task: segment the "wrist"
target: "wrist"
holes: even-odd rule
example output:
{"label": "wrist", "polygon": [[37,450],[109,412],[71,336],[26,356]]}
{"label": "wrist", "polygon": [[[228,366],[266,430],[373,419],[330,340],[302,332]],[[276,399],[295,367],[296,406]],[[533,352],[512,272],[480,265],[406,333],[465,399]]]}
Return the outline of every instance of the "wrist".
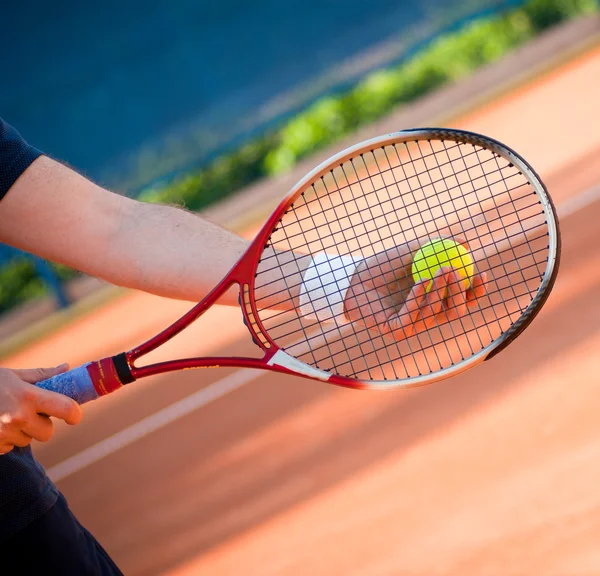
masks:
{"label": "wrist", "polygon": [[344,303],[351,280],[357,266],[364,258],[359,257],[338,255],[321,252],[314,256],[304,273],[300,290],[299,303],[300,311],[302,316],[324,322],[332,322],[338,325],[344,325],[350,322],[345,313]]}

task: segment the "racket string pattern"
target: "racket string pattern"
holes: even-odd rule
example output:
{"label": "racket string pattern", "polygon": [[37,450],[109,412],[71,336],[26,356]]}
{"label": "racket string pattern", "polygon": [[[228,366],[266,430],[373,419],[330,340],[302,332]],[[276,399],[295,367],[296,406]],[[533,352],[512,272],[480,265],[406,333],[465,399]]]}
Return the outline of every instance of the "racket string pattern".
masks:
{"label": "racket string pattern", "polygon": [[[403,380],[437,372],[456,365],[485,348],[519,320],[539,291],[549,260],[549,235],[544,208],[529,179],[507,158],[478,143],[441,139],[413,140],[359,152],[307,183],[272,232],[256,271],[255,284],[263,295],[255,301],[259,317],[270,338],[290,355],[311,366],[336,375],[365,380]],[[291,302],[297,290],[302,256],[323,253],[364,259],[368,281],[381,287],[391,315],[401,305],[413,286],[409,272],[400,269],[394,282],[384,282],[392,263],[386,254],[442,236],[463,238],[475,259],[477,272],[488,274],[487,294],[465,316],[399,341],[367,327],[374,311],[368,303],[358,311],[363,320],[342,326],[304,317],[297,311],[272,311],[260,302]],[[273,268],[282,266],[282,258],[296,263],[295,269],[271,293],[266,279]]]}

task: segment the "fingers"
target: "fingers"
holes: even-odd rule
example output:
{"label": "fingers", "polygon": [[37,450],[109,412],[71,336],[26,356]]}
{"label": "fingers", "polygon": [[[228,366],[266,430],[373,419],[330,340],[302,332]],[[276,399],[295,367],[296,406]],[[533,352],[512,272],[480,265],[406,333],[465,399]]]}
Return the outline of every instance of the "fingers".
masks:
{"label": "fingers", "polygon": [[81,407],[69,397],[37,387],[31,383],[64,372],[67,368],[66,364],[55,368],[36,370],[13,370],[0,368],[0,455],[10,452],[15,446],[24,447],[30,444],[33,439],[45,442],[52,437],[54,428],[53,423],[49,416],[57,417],[70,424],[77,424],[81,419],[82,414]]}
{"label": "fingers", "polygon": [[444,311],[445,299],[453,271],[450,267],[441,267],[436,273],[433,279],[433,283],[429,292],[426,300],[420,312],[421,319],[424,326],[419,326],[417,330],[428,329],[439,324],[438,315]]}
{"label": "fingers", "polygon": [[439,317],[444,310],[444,299],[448,286],[448,277],[452,272],[452,268],[440,268],[434,277],[432,281],[427,280],[417,283],[413,288],[400,312],[388,318],[384,332],[390,332],[393,337],[398,340],[404,339],[434,326],[440,322]]}
{"label": "fingers", "polygon": [[28,419],[28,421],[22,426],[22,431],[31,438],[41,442],[47,442],[52,438],[54,431],[54,426],[52,420],[48,416],[37,414]]}
{"label": "fingers", "polygon": [[383,327],[382,333],[390,333],[398,340],[409,337],[415,333],[415,328],[420,312],[421,307],[426,298],[427,289],[432,282],[428,280],[424,280],[414,285],[401,310],[397,313],[390,316],[386,321]]}
{"label": "fingers", "polygon": [[485,295],[486,291],[487,278],[487,274],[483,271],[480,275],[476,275],[472,278],[471,287],[467,290],[466,294],[467,300],[467,306],[472,307],[477,305],[477,300]]}
{"label": "fingers", "polygon": [[0,444],[0,456],[9,452],[16,446],[23,448],[31,444],[33,438],[21,430],[22,429],[15,429],[2,433],[2,441]]}
{"label": "fingers", "polygon": [[431,282],[429,291],[427,291],[428,281],[423,281],[415,285],[401,310],[387,319],[381,333],[390,333],[397,340],[405,339],[416,334],[459,318],[467,314],[468,308],[477,305],[477,300],[485,295],[487,277],[485,273],[473,276],[471,286],[465,290],[464,279],[453,269],[449,267],[442,267],[436,274]]}
{"label": "fingers", "polygon": [[34,388],[35,392],[35,411],[39,414],[55,417],[64,420],[67,424],[74,425],[78,424],[81,420],[82,416],[82,410],[78,403],[70,398],[61,394],[38,388]]}
{"label": "fingers", "polygon": [[[19,407],[8,413],[3,414],[0,424],[0,455],[10,452],[14,446],[23,447],[28,446],[34,439],[44,443],[50,440],[54,432],[54,425],[47,413],[59,418],[70,424],[77,424],[81,419],[81,409],[79,405],[69,398],[50,392],[33,388],[22,396]],[[56,399],[47,397],[48,395],[59,397]]]}
{"label": "fingers", "polygon": [[470,288],[465,289],[465,280],[451,267],[441,267],[431,281],[422,281],[415,284],[404,304],[398,313],[390,315],[379,327],[381,333],[389,334],[399,341],[429,329],[457,319],[467,314],[469,308],[477,305],[479,299],[486,294],[487,273],[472,276]]}
{"label": "fingers", "polygon": [[[64,395],[32,386],[27,392],[29,399],[33,402],[36,413],[43,416],[50,416],[62,419],[67,423],[73,425],[78,424],[82,417],[82,411],[80,406],[73,400]],[[33,385],[36,383],[67,371],[69,366],[66,362],[56,367],[50,368],[22,369],[14,369],[13,372],[24,381]]]}
{"label": "fingers", "polygon": [[13,369],[13,372],[24,381],[33,384],[52,377],[67,371],[69,366],[66,362],[58,366],[50,368],[20,369]]}
{"label": "fingers", "polygon": [[448,276],[448,296],[446,306],[446,318],[443,320],[451,321],[465,315],[467,311],[467,301],[466,292],[464,289],[464,281],[456,271],[452,271]]}
{"label": "fingers", "polygon": [[23,448],[27,446],[32,442],[33,438],[21,430],[16,431],[12,440],[12,443],[14,446]]}

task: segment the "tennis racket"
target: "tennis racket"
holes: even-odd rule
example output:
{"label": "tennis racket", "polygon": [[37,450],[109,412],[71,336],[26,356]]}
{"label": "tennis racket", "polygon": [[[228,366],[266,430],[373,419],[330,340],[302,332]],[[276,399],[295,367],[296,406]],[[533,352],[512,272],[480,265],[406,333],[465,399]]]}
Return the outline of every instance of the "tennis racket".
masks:
{"label": "tennis racket", "polygon": [[[436,129],[405,130],[363,142],[330,158],[299,181],[270,217],[248,249],[220,284],[189,312],[159,334],[130,351],[87,364],[36,384],[43,388],[64,394],[83,404],[147,376],[182,369],[226,366],[264,369],[359,389],[382,389],[429,384],[457,374],[495,356],[524,331],[547,300],[559,269],[560,235],[556,212],[545,186],[529,164],[515,152],[495,140],[467,131]],[[244,321],[256,345],[262,350],[263,358],[217,357],[177,359],[138,367],[138,361],[192,324],[233,285],[239,285],[239,301]],[[468,247],[475,268],[464,289],[451,267],[440,268],[431,281],[414,282],[409,264],[421,245],[436,238],[455,238]]]}

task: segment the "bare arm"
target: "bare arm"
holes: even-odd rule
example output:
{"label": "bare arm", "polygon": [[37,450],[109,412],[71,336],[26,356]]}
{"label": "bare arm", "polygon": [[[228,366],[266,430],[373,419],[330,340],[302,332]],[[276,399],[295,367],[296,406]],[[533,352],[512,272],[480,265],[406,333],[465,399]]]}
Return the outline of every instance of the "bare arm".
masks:
{"label": "bare arm", "polygon": [[[228,272],[248,247],[248,242],[235,234],[182,209],[168,206],[143,203],[106,191],[65,166],[46,157],[41,157],[31,165],[13,186],[0,206],[0,240],[56,262],[62,263],[117,285],[141,290],[168,297],[196,301],[202,299]],[[237,298],[231,293],[223,303],[234,304]]]}
{"label": "bare arm", "polygon": [[[142,203],[103,189],[66,167],[46,157],[40,157],[18,179],[0,205],[0,240],[54,261],[62,263],[117,285],[141,290],[168,297],[193,301],[201,300],[229,271],[248,247],[248,242],[237,235],[184,210],[169,206]],[[398,278],[410,278],[411,245],[394,248],[391,253],[373,256],[361,266],[361,274],[355,274],[353,288],[344,302],[346,313],[354,321],[364,323],[361,301],[366,293],[380,300],[382,287],[366,282],[367,277],[377,276],[395,282]],[[277,263],[262,280],[263,286],[270,286],[266,292],[258,287],[258,298],[281,292],[292,285],[293,302],[273,296],[265,298],[261,305],[265,307],[289,308],[298,306],[298,296],[303,275],[312,258],[278,251]],[[403,306],[405,292],[399,300],[391,299],[376,319],[366,324],[383,327],[384,332],[397,331],[385,323],[398,316],[413,324],[412,316],[430,307],[434,295],[425,296],[424,288],[416,286],[421,292],[410,318]],[[439,313],[446,313],[442,303],[446,284],[453,282],[449,275],[441,275],[437,286]],[[385,259],[390,268],[391,280],[381,273],[381,258]],[[235,292],[230,292],[221,302],[234,305],[237,299]],[[469,294],[457,294],[462,303],[458,308],[463,314]],[[474,301],[482,292],[485,279],[478,279],[481,288],[470,295]],[[399,337],[404,337],[404,330],[397,329]],[[360,290],[356,288],[356,282],[364,285]]]}

